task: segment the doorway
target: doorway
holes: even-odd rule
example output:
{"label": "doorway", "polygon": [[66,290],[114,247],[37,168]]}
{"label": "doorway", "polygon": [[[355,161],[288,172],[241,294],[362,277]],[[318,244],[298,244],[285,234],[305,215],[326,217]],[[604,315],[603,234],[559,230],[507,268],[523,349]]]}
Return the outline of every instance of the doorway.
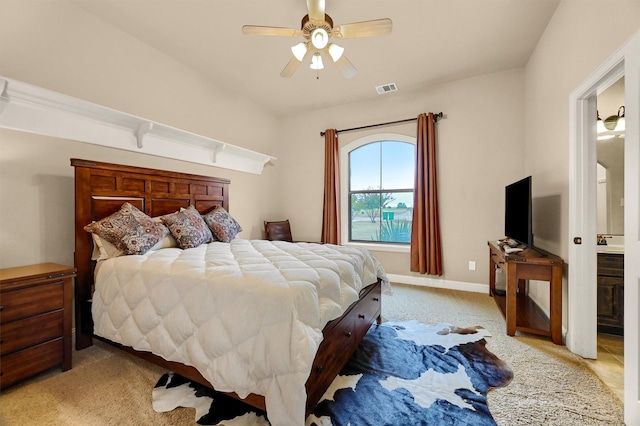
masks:
{"label": "doorway", "polygon": [[597,95],[597,104],[598,118],[596,128],[597,136],[596,140],[597,182],[596,196],[597,268],[597,359],[587,361],[591,368],[622,402],[624,398],[624,214],[624,139],[625,135],[624,98],[624,76]]}
{"label": "doorway", "polygon": [[597,240],[595,207],[596,203],[596,138],[597,96],[624,76],[626,110],[634,112],[626,116],[625,144],[624,203],[625,264],[624,273],[625,294],[624,309],[625,336],[624,346],[624,400],[625,422],[631,424],[640,424],[640,405],[638,355],[640,322],[637,307],[640,301],[638,286],[640,279],[640,61],[640,33],[636,33],[570,95],[570,186],[569,209],[569,262],[567,346],[571,351],[587,358],[596,358],[597,354],[597,302],[597,290],[596,281],[597,267],[596,246]]}

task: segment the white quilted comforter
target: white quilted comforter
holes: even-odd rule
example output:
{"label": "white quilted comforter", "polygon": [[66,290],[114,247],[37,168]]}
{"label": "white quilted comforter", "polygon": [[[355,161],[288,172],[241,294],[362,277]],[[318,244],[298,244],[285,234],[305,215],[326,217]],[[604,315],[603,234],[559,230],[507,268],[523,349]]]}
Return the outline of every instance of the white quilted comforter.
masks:
{"label": "white quilted comforter", "polygon": [[270,421],[275,425],[303,425],[306,396],[305,386],[315,354],[322,339],[322,329],[327,322],[338,317],[357,299],[360,289],[382,277],[385,288],[389,291],[389,283],[379,262],[366,250],[352,247],[275,241],[234,239],[230,244],[217,242],[186,250],[167,248],[141,255],[120,257],[104,261],[97,273],[92,307],[95,333],[112,341],[195,367],[218,391],[232,391],[245,398],[249,393],[264,394]]}

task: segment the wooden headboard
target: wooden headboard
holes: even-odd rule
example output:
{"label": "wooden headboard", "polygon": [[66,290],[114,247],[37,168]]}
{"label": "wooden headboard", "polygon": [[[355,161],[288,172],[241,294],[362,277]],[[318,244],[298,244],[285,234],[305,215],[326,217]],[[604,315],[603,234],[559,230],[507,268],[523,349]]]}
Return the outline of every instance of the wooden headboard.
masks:
{"label": "wooden headboard", "polygon": [[222,206],[229,212],[229,199],[228,194],[230,181],[225,179],[152,169],[77,159],[71,159],[71,164],[75,169],[75,246],[74,261],[77,272],[75,288],[76,326],[76,349],[82,349],[92,344],[93,327],[90,309],[90,301],[92,294],[95,262],[91,260],[93,244],[90,234],[83,229],[87,224],[105,217],[117,211],[124,202],[129,202],[148,215],[154,217],[174,212],[193,204],[200,213],[206,213],[216,206]]}

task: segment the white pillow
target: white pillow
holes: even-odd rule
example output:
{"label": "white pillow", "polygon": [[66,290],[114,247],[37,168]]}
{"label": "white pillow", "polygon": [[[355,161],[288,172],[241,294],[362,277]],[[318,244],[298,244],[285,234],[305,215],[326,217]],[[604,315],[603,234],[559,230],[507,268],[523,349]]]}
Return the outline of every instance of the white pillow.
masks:
{"label": "white pillow", "polygon": [[94,245],[91,259],[96,261],[103,260],[115,257],[122,256],[123,252],[121,251],[112,244],[95,233],[91,233]]}

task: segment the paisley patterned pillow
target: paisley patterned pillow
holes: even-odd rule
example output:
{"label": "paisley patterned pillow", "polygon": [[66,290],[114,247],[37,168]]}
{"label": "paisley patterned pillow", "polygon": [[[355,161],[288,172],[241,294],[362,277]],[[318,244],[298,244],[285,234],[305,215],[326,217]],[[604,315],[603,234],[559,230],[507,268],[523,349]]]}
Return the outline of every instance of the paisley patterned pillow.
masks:
{"label": "paisley patterned pillow", "polygon": [[155,221],[128,202],[125,202],[117,212],[107,217],[92,223],[84,227],[84,230],[98,235],[113,245],[124,254],[129,255],[140,254],[144,254],[162,239],[170,233],[166,226]]}
{"label": "paisley patterned pillow", "polygon": [[186,209],[167,215],[161,217],[162,222],[167,226],[180,247],[184,249],[196,247],[202,244],[211,242],[213,239],[212,233],[200,214],[192,204]]}
{"label": "paisley patterned pillow", "polygon": [[213,210],[204,215],[203,218],[217,240],[224,242],[229,242],[234,239],[239,232],[242,232],[242,228],[236,220],[222,207],[218,206]]}

